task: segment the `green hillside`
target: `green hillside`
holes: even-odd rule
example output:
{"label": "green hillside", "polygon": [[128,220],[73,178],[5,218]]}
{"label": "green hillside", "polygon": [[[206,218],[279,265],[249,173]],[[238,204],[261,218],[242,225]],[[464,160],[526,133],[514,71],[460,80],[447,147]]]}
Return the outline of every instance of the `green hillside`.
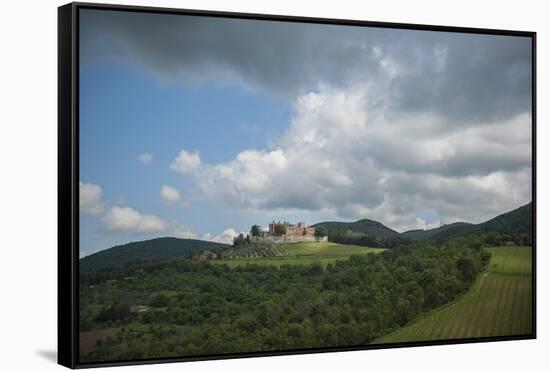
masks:
{"label": "green hillside", "polygon": [[474,285],[465,295],[445,306],[435,309],[406,326],[384,337],[377,339],[375,343],[389,343],[449,339],[512,335],[530,334],[532,330],[532,249],[528,247],[497,247],[489,249],[493,255],[488,270],[479,277]]}
{"label": "green hillside", "polygon": [[[420,243],[413,248],[399,247],[376,254],[361,246],[310,243],[286,245],[289,258],[310,260],[339,255],[343,258],[332,264],[283,264],[279,266],[248,264],[231,268],[216,259],[202,261],[198,259],[170,259],[132,264],[114,272],[85,274],[79,282],[81,362],[89,362],[232,353],[352,346],[362,346],[403,326],[424,313],[459,297],[471,287],[483,266],[489,262],[486,255],[476,249],[450,243],[439,247]],[[259,258],[230,260],[251,261]]]}
{"label": "green hillside", "polygon": [[[354,245],[391,248],[387,241],[399,241],[399,237],[405,237],[415,240],[448,240],[459,236],[484,234],[490,232],[497,232],[510,235],[523,235],[529,238],[521,238],[528,241],[532,233],[532,202],[515,210],[498,216],[482,224],[454,223],[430,230],[414,230],[400,234],[379,222],[367,219],[363,219],[355,222],[325,222],[314,225],[313,227],[325,227],[331,242],[337,242],[338,247],[342,245],[360,247]],[[95,253],[80,260],[80,271],[85,272],[90,271],[109,270],[122,267],[132,261],[142,259],[146,260],[173,257],[189,257],[204,250],[209,250],[214,252],[231,249],[228,245],[199,240],[183,239],[166,237],[120,245]],[[281,252],[273,251],[263,251],[251,247],[251,251],[242,256],[261,257],[268,257],[272,255],[285,255]],[[345,251],[340,248],[337,255],[341,255]]]}
{"label": "green hillside", "polygon": [[532,235],[532,202],[528,204],[506,213],[500,215],[483,223],[477,224],[464,223],[460,222],[446,225],[436,228],[428,230],[413,230],[405,232],[401,235],[416,240],[439,240],[437,239],[447,240],[456,237],[468,235],[479,235],[490,232],[497,232],[507,234],[516,234],[514,235],[524,234],[530,236]]}
{"label": "green hillside", "polygon": [[532,202],[512,211],[500,215],[484,223],[478,224],[476,227],[479,233],[483,233],[491,231],[502,232],[500,233],[518,234],[525,233],[531,235],[532,233]]}
{"label": "green hillside", "polygon": [[90,255],[80,260],[80,268],[81,272],[108,270],[116,268],[121,268],[129,262],[141,259],[146,260],[167,258],[168,257],[189,257],[203,250],[217,251],[221,249],[230,248],[225,244],[215,243],[206,241],[189,239],[181,239],[168,237],[130,243],[113,247]]}
{"label": "green hillside", "polygon": [[288,255],[288,251],[285,247],[286,244],[281,244],[255,243],[252,243],[239,246],[235,246],[223,251],[220,255],[221,259],[262,258],[267,258],[272,257],[283,256]]}
{"label": "green hillside", "polygon": [[366,234],[378,237],[398,237],[400,234],[394,230],[388,227],[377,221],[372,220],[368,219],[364,219],[354,222],[325,222],[316,224],[311,227],[319,227],[323,226],[328,230],[329,235],[334,232],[339,231],[344,231],[348,230],[354,232]]}
{"label": "green hillside", "polygon": [[[316,262],[318,262],[325,267],[328,263],[333,263],[338,260],[346,260],[352,255],[362,255],[372,253],[380,253],[386,250],[379,248],[373,248],[362,246],[335,244],[337,243],[320,242],[322,243],[295,243],[268,245],[256,245],[252,248],[242,249],[232,249],[225,251],[222,255],[229,258],[225,258],[221,260],[213,260],[212,262],[218,264],[226,264],[231,267],[244,266],[251,264],[279,266],[287,264],[294,265],[307,265]],[[249,255],[244,255],[245,251]]]}

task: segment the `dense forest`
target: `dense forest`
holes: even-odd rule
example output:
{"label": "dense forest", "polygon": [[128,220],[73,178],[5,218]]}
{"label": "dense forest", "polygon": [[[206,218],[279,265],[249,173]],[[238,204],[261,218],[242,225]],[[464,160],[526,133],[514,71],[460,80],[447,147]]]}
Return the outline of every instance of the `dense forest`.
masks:
{"label": "dense forest", "polygon": [[[396,331],[428,311],[442,306],[459,297],[469,289],[481,272],[487,269],[491,256],[486,247],[507,245],[528,246],[532,243],[532,204],[520,208],[480,224],[459,223],[432,230],[398,234],[378,222],[363,220],[353,223],[328,222],[316,225],[316,234],[329,236],[324,251],[343,252],[322,263],[315,250],[302,246],[303,264],[294,256],[296,247],[284,245],[255,245],[242,235],[233,246],[202,241],[164,238],[117,246],[82,259],[80,266],[80,362],[91,362],[214,354],[365,345]],[[262,265],[253,262],[259,257],[276,260],[282,264]],[[381,248],[374,252],[363,251],[364,246]],[[237,260],[244,264],[232,264]]]}
{"label": "dense forest", "polygon": [[98,340],[89,353],[81,353],[81,361],[125,360],[161,357],[342,346],[363,345],[404,325],[421,313],[449,302],[467,290],[490,260],[490,254],[483,249],[479,239],[462,237],[439,245],[428,241],[396,247],[379,254],[353,255],[347,260],[337,261],[324,267],[320,264],[271,266],[248,265],[234,268],[221,264],[177,258],[149,262],[139,261],[115,271],[83,272],[80,281],[80,331],[111,329],[111,335]]}

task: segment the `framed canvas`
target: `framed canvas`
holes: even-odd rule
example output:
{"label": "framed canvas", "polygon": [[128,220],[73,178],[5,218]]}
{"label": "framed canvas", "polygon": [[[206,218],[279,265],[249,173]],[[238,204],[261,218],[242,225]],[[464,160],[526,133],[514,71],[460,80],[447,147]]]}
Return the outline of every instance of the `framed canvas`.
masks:
{"label": "framed canvas", "polygon": [[59,65],[58,294],[58,363],[73,368],[511,340],[534,339],[536,335],[536,165],[536,34],[532,32],[111,5],[72,3],[58,8]]}

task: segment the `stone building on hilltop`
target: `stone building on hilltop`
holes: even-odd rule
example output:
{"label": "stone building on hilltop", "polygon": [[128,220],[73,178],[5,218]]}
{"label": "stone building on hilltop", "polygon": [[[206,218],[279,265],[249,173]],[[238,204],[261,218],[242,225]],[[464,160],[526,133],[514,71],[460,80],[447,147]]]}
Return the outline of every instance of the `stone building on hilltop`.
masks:
{"label": "stone building on hilltop", "polygon": [[[269,223],[268,234],[272,236],[278,235],[289,236],[304,236],[315,237],[315,228],[311,227],[307,227],[307,225],[303,222],[299,222],[296,224],[291,224],[287,222],[277,222],[273,221],[272,223]],[[284,228],[285,233],[280,234],[276,233],[276,226],[281,224]]]}

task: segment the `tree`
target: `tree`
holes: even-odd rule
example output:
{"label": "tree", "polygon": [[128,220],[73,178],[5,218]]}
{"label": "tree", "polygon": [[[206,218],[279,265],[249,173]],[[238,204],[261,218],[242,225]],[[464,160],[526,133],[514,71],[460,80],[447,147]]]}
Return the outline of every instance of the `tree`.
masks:
{"label": "tree", "polygon": [[155,295],[151,301],[150,302],[150,306],[159,308],[168,306],[170,299],[168,296],[162,293],[158,293],[160,294]]}
{"label": "tree", "polygon": [[311,263],[310,267],[309,272],[311,275],[315,275],[323,273],[323,267],[319,261],[315,261]]}
{"label": "tree", "polygon": [[240,246],[245,244],[247,240],[246,241],[245,237],[243,233],[241,233],[236,237],[234,238],[233,243],[234,246]]}
{"label": "tree", "polygon": [[327,228],[324,226],[320,226],[315,228],[315,236],[318,237],[323,237],[328,235]]}
{"label": "tree", "polygon": [[261,234],[261,230],[260,226],[256,225],[253,225],[251,229],[251,233],[249,233],[253,236],[260,236]]}
{"label": "tree", "polygon": [[278,223],[279,224],[275,224],[274,229],[274,234],[277,236],[284,235],[288,232],[287,231],[286,225]]}
{"label": "tree", "polygon": [[103,307],[96,317],[95,320],[100,322],[105,321],[112,321],[123,320],[131,316],[130,307],[127,303],[115,303],[108,307]]}
{"label": "tree", "polygon": [[482,268],[483,269],[487,268],[487,265],[488,267],[492,255],[491,252],[484,250],[480,253],[480,261]]}
{"label": "tree", "polygon": [[465,256],[458,259],[457,263],[457,267],[459,270],[462,276],[462,280],[466,281],[467,282],[472,282],[476,275],[479,269],[476,269],[474,259],[468,256]]}
{"label": "tree", "polygon": [[491,232],[486,233],[483,237],[484,242],[488,245],[493,246],[497,246],[501,244],[502,242],[502,237],[499,233],[495,231],[491,231]]}
{"label": "tree", "polygon": [[412,305],[411,305],[410,301],[403,297],[398,297],[396,301],[394,309],[397,323],[401,326],[407,323],[414,314],[411,309]]}

